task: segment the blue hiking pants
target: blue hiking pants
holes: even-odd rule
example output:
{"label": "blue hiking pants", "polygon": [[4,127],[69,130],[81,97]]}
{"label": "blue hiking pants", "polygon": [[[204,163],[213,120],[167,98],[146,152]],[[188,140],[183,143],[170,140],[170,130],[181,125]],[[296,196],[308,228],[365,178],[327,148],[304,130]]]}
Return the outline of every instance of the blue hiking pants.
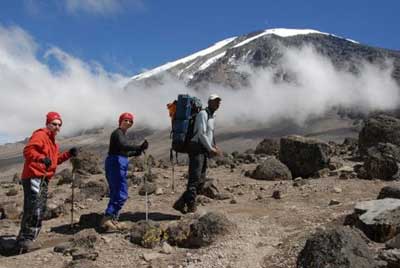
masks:
{"label": "blue hiking pants", "polygon": [[128,198],[128,186],[127,181],[128,161],[128,157],[124,156],[116,155],[108,155],[105,161],[105,165],[106,177],[108,182],[109,188],[109,202],[105,212],[105,216],[110,216],[114,218],[118,218],[119,212]]}

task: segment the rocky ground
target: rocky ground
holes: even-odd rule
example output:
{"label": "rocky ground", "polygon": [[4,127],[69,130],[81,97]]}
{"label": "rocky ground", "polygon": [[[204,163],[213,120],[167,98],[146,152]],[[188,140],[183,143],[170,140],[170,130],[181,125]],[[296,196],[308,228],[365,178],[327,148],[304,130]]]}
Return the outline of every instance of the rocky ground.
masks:
{"label": "rocky ground", "polygon": [[[70,204],[65,202],[71,194],[71,184],[57,185],[57,180],[53,180],[50,185],[52,196],[49,200],[50,207],[64,206],[64,212],[59,216],[44,222],[44,226],[39,240],[48,247],[31,253],[16,256],[2,257],[0,267],[20,267],[29,264],[30,267],[122,267],[196,267],[295,267],[296,259],[308,236],[318,228],[324,228],[329,225],[342,223],[345,215],[350,214],[358,201],[375,199],[382,188],[387,185],[399,185],[397,181],[388,182],[377,180],[341,179],[337,176],[304,180],[304,185],[298,185],[291,180],[277,181],[265,181],[255,180],[243,175],[245,170],[254,170],[257,164],[243,164],[233,169],[222,166],[209,169],[208,176],[214,178],[217,187],[230,198],[223,200],[216,200],[204,197],[200,200],[203,204],[199,206],[197,214],[202,215],[209,211],[220,212],[237,227],[229,234],[221,237],[209,246],[196,249],[173,247],[163,244],[152,249],[146,249],[129,241],[127,233],[107,234],[99,233],[93,228],[76,227],[71,230],[69,225],[71,220]],[[149,219],[166,226],[187,217],[195,217],[196,215],[182,215],[170,207],[184,189],[186,166],[179,166],[175,168],[176,191],[171,191],[171,169],[153,168],[152,173],[157,174],[157,193],[149,195]],[[79,235],[95,235],[94,249],[98,256],[93,260],[82,262],[73,262],[71,255],[54,252],[54,247]],[[130,188],[130,197],[120,218],[130,224],[145,219],[145,198],[138,194],[139,186],[132,184]],[[74,223],[78,222],[81,215],[88,215],[93,212],[101,214],[109,198],[99,198],[93,193],[75,204]],[[3,183],[0,188],[0,203],[16,204],[20,207],[22,200],[21,186],[14,183]],[[19,219],[2,219],[0,234],[2,240],[13,238],[18,231]],[[85,182],[91,181],[98,182],[104,180],[103,173],[85,178]],[[280,200],[272,197],[277,190],[280,194]],[[76,189],[76,197],[83,189]],[[15,189],[16,195],[10,194],[11,189]],[[135,172],[140,178],[144,172]],[[354,165],[354,162],[347,162],[346,165]]]}
{"label": "rocky ground", "polygon": [[[359,137],[352,121],[331,119],[312,123],[306,128],[298,130],[305,136],[282,137],[293,128],[268,130],[244,129],[221,133],[217,138],[226,156],[211,160],[207,176],[213,182],[198,198],[199,206],[197,212],[183,215],[172,208],[174,202],[185,189],[187,168],[181,157],[181,165],[175,165],[174,176],[167,156],[168,132],[139,132],[139,140],[146,136],[150,142],[153,156],[146,158],[148,165],[144,165],[144,156],[132,159],[129,172],[129,198],[119,219],[129,227],[118,233],[109,234],[102,232],[98,224],[108,201],[107,190],[102,163],[107,147],[108,134],[102,131],[59,140],[62,148],[78,145],[82,147],[78,162],[67,162],[58,167],[58,173],[50,183],[48,210],[39,241],[44,246],[40,250],[20,255],[12,251],[12,245],[19,228],[23,195],[18,173],[22,170],[21,153],[23,143],[0,145],[0,267],[63,267],[162,267],[269,267],[332,267],[343,268],[358,267],[391,268],[400,265],[400,183],[400,120],[382,115],[366,121]],[[73,222],[71,210],[71,164],[78,168],[75,176]],[[147,178],[149,222],[146,222],[146,199],[143,193],[143,177]],[[383,196],[381,191],[384,186],[393,186]],[[313,139],[316,137],[333,141],[329,143]],[[345,222],[355,228],[342,227]]]}

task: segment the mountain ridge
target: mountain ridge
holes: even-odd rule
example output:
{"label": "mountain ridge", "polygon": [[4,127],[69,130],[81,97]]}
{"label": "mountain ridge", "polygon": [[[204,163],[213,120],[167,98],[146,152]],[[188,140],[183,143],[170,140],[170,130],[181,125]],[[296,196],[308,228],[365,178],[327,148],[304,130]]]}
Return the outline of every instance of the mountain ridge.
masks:
{"label": "mountain ridge", "polygon": [[164,76],[169,75],[183,81],[187,86],[197,89],[205,87],[209,84],[216,84],[233,88],[248,87],[247,74],[237,70],[237,66],[242,62],[256,68],[277,67],[276,74],[281,77],[285,77],[285,70],[279,70],[279,60],[282,55],[281,47],[298,48],[308,45],[312,45],[318,53],[329,58],[335,67],[342,69],[347,67],[350,72],[357,73],[363,61],[383,65],[386,59],[392,59],[394,66],[392,76],[400,86],[400,51],[374,47],[361,44],[351,39],[347,39],[339,36],[310,29],[290,29],[278,28],[253,32],[245,35],[232,37],[224,39],[207,48],[177,60],[162,65],[132,77],[126,87],[139,83],[148,86],[162,84]]}

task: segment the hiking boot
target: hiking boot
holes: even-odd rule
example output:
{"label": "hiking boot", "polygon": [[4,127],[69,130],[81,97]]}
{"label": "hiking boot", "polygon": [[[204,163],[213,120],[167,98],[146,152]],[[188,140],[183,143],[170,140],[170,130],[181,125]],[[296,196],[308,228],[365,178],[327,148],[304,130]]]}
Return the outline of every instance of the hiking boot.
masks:
{"label": "hiking boot", "polygon": [[17,242],[17,246],[20,254],[31,252],[35,250],[37,250],[41,248],[41,244],[37,241],[32,241],[34,240],[25,239],[27,240],[21,240]]}
{"label": "hiking boot", "polygon": [[118,227],[116,226],[112,217],[110,216],[108,216],[104,215],[100,223],[100,228],[104,230],[103,231],[108,233],[115,232],[119,231]]}
{"label": "hiking boot", "polygon": [[173,208],[178,211],[182,213],[182,214],[186,214],[187,213],[186,208],[186,203],[183,197],[183,195],[173,204]]}
{"label": "hiking boot", "polygon": [[112,222],[116,227],[119,231],[124,231],[129,230],[129,225],[123,222],[119,222],[118,220],[112,220]]}
{"label": "hiking boot", "polygon": [[187,213],[195,213],[197,209],[197,204],[194,200],[194,202],[191,202],[187,204]]}

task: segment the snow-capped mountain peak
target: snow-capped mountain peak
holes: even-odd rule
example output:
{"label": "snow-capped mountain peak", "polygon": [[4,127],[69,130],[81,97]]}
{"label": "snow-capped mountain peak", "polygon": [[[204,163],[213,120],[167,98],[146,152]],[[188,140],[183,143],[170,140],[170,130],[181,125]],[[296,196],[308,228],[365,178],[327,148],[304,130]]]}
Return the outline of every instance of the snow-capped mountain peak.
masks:
{"label": "snow-capped mountain peak", "polygon": [[[298,29],[276,28],[250,33],[245,35],[228,38],[218,42],[211,46],[198,52],[134,76],[130,79],[130,83],[144,82],[147,86],[161,83],[165,73],[185,82],[188,86],[197,88],[205,86],[209,83],[220,84],[231,87],[245,87],[248,75],[237,68],[244,63],[256,68],[279,67],[282,55],[279,51],[282,47],[291,48],[297,48],[306,45],[311,45],[315,47],[317,52],[331,59],[333,64],[338,68],[349,68],[355,71],[360,60],[371,61],[379,61],[386,57],[400,57],[399,53],[363,45],[353,40],[344,38],[339,36],[311,29]],[[400,70],[394,70],[394,76],[400,76]],[[284,74],[285,70],[280,69],[280,75]]]}
{"label": "snow-capped mountain peak", "polygon": [[231,42],[237,38],[235,37],[231,37],[218,42],[207,48],[197,52],[188,56],[172,62],[169,62],[165,64],[150,70],[134,76],[130,79],[133,80],[140,80],[163,72],[180,64],[186,63],[195,59],[198,57],[201,57],[210,54],[215,51],[223,47]]}

